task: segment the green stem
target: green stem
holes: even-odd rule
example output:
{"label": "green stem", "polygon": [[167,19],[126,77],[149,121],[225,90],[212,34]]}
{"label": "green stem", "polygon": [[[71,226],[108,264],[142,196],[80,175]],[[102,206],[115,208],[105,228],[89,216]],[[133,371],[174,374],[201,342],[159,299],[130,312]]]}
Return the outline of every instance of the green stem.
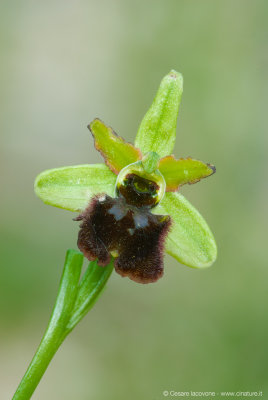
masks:
{"label": "green stem", "polygon": [[96,262],[91,262],[88,267],[79,285],[79,281],[83,262],[83,255],[75,250],[68,250],[66,256],[64,268],[56,301],[47,329],[35,354],[27,370],[14,395],[13,400],[29,400],[41,379],[54,355],[66,337],[76,325],[86,314],[93,305],[104,287],[113,269],[113,262],[104,268],[99,266]]}

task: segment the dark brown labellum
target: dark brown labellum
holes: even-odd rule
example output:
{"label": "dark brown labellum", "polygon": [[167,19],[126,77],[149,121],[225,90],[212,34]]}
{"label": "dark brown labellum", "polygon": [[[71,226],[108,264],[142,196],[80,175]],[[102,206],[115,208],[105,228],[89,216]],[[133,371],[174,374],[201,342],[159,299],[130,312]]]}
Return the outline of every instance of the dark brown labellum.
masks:
{"label": "dark brown labellum", "polygon": [[134,174],[128,174],[125,178],[122,185],[116,190],[119,197],[113,198],[105,194],[96,195],[90,202],[88,207],[75,220],[82,221],[78,237],[78,247],[90,261],[97,259],[100,266],[106,266],[110,261],[112,254],[115,258],[114,262],[115,270],[122,276],[127,276],[138,283],[149,283],[157,281],[163,274],[163,256],[164,242],[171,224],[171,218],[167,215],[154,215],[150,211],[157,196],[158,184]]}

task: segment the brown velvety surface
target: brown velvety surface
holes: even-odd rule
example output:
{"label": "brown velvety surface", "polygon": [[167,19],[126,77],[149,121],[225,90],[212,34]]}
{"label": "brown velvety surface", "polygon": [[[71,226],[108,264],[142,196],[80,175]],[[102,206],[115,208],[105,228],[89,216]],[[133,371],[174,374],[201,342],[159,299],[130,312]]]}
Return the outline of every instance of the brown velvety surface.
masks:
{"label": "brown velvety surface", "polygon": [[75,219],[82,221],[80,228],[78,239],[78,247],[90,261],[98,258],[99,264],[104,266],[108,264],[111,256],[110,252],[116,252],[118,255],[115,260],[115,268],[118,273],[123,276],[127,276],[136,282],[145,283],[156,282],[163,274],[163,245],[171,223],[170,216],[152,215],[148,207],[139,208],[128,204],[123,197],[117,198],[113,198],[104,194],[99,194],[92,199],[89,205],[83,213]]}

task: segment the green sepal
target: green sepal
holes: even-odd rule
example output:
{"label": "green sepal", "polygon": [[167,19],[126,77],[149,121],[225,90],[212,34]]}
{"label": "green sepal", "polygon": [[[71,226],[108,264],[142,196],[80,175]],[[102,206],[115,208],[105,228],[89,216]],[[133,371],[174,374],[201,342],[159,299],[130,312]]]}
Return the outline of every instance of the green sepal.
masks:
{"label": "green sepal", "polygon": [[209,164],[204,163],[201,161],[190,158],[183,159],[183,158],[176,160],[173,155],[162,158],[159,162],[158,168],[164,177],[166,182],[166,191],[175,191],[179,189],[179,187],[187,183],[191,184],[195,183],[199,181],[203,178],[207,177],[213,174],[216,170],[214,166]]}
{"label": "green sepal", "polygon": [[36,179],[34,187],[36,195],[45,203],[50,205],[72,211],[81,211],[86,207],[91,197],[98,193],[106,193],[109,195],[113,196],[116,179],[116,175],[104,164],[95,164],[91,165],[80,165],[47,170],[39,174]]}
{"label": "green sepal", "polygon": [[199,213],[180,193],[166,193],[160,204],[157,207],[154,212],[158,214],[168,214],[172,219],[172,226],[165,243],[165,251],[183,264],[195,268],[200,268],[209,267],[216,260],[217,254],[217,249],[214,237],[211,231],[203,217]]}
{"label": "green sepal", "polygon": [[111,127],[106,126],[101,120],[95,118],[88,126],[94,138],[95,142],[95,148],[100,152],[104,159],[107,166],[116,174],[118,174],[120,170],[129,164],[133,163],[141,159],[141,153],[139,149],[134,147],[131,143],[126,142],[123,138],[119,136],[113,131]]}
{"label": "green sepal", "polygon": [[183,91],[183,78],[181,74],[173,70],[169,74],[165,76],[161,82],[157,93],[150,108],[144,117],[138,131],[135,142],[135,146],[142,150],[142,154],[152,151],[156,152],[161,157],[171,154],[173,150],[176,136],[176,129],[178,112],[182,93]]}

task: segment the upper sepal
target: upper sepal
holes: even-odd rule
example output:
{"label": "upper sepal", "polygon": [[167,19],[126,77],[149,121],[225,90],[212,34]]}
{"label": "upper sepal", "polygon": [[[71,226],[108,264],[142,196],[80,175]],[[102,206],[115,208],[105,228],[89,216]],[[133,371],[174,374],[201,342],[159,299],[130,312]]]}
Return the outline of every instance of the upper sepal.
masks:
{"label": "upper sepal", "polygon": [[87,206],[90,199],[95,194],[104,192],[111,195],[114,195],[114,186],[115,188],[116,177],[105,164],[95,164],[93,165],[81,165],[47,170],[39,174],[36,179],[34,187],[36,195],[47,204],[57,207],[72,211],[81,211]]}
{"label": "upper sepal", "polygon": [[107,166],[116,174],[118,174],[120,170],[129,164],[133,163],[141,159],[141,154],[140,150],[124,140],[124,139],[116,134],[111,127],[106,126],[100,119],[94,119],[88,126],[94,138],[95,144],[95,148],[100,152],[104,159]]}
{"label": "upper sepal", "polygon": [[162,158],[159,162],[159,170],[165,178],[166,184],[166,191],[177,191],[179,187],[187,183],[191,184],[195,183],[199,181],[203,178],[207,177],[215,173],[216,169],[213,165],[204,163],[201,161],[190,158],[181,158],[177,160],[173,155]]}
{"label": "upper sepal", "polygon": [[142,152],[144,154],[148,152],[156,152],[161,157],[171,154],[173,150],[176,136],[176,129],[178,112],[183,89],[183,78],[181,74],[173,70],[169,74],[164,77],[161,82],[157,93],[150,108],[144,117],[141,123],[136,137],[135,144]]}

